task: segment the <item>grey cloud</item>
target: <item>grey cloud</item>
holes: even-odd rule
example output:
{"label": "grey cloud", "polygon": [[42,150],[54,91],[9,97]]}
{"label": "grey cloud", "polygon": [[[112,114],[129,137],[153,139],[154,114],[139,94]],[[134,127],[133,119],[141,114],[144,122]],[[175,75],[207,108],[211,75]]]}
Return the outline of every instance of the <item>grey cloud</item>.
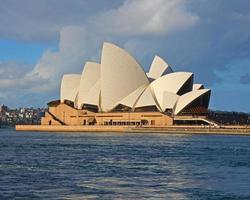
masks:
{"label": "grey cloud", "polygon": [[[4,103],[8,105],[8,106],[12,106],[15,107],[18,101],[18,105],[23,105],[28,106],[28,104],[25,104],[25,100],[27,102],[28,101],[32,104],[27,98],[22,98],[23,96],[28,95],[34,99],[35,95],[39,100],[39,98],[36,94],[31,92],[31,88],[35,85],[44,84],[44,82],[42,79],[32,80],[25,79],[25,74],[29,72],[31,66],[29,66],[25,64],[13,62],[4,62],[0,63],[0,103]],[[43,95],[38,95],[41,96]]]}
{"label": "grey cloud", "polygon": [[89,21],[98,29],[111,34],[132,35],[163,35],[187,28],[196,24],[199,19],[199,17],[185,8],[189,1],[183,0],[167,0],[169,1],[161,0],[139,0],[135,1],[131,0],[125,0],[123,5],[118,8],[107,11],[99,14]]}
{"label": "grey cloud", "polygon": [[240,83],[243,84],[250,84],[250,74],[248,73],[246,73],[246,74],[240,77]]}
{"label": "grey cloud", "polygon": [[54,91],[59,89],[60,80],[63,74],[68,73],[81,73],[84,63],[87,59],[92,61],[99,58],[99,52],[101,49],[101,45],[103,40],[101,40],[101,36],[99,37],[93,33],[86,31],[86,29],[82,27],[76,27],[70,26],[62,29],[60,33],[59,47],[59,51],[54,51],[48,50],[44,52],[42,56],[38,61],[36,65],[31,69],[24,71],[21,65],[16,64],[14,65],[8,64],[8,68],[6,63],[1,71],[1,64],[0,67],[0,89],[4,90],[6,87],[10,90],[17,90],[15,89],[23,90],[27,92],[40,93],[44,93]]}
{"label": "grey cloud", "polygon": [[36,0],[38,1],[30,0],[10,0],[6,1],[4,0],[0,0],[0,37],[3,38],[29,41],[48,42],[53,42],[57,41],[61,29],[65,26],[80,26],[84,24],[90,15],[91,16],[97,12],[119,6],[123,2],[120,0],[110,0],[109,2],[105,1],[93,0],[89,1],[77,0]]}
{"label": "grey cloud", "polygon": [[[174,16],[165,21],[170,14],[163,9],[168,6],[164,2],[161,6],[156,5],[160,12],[154,8],[144,14],[144,9],[129,7],[141,1],[93,1],[72,1],[58,1],[54,0],[34,1],[22,1],[0,1],[0,37],[18,38],[20,40],[50,40],[54,41],[58,34],[59,50],[55,52],[47,49],[32,70],[24,74],[22,79],[26,84],[26,92],[40,91],[41,95],[48,92],[58,92],[61,75],[65,73],[80,73],[85,61],[93,59],[98,62],[102,43],[105,40],[116,43],[128,49],[143,65],[147,69],[156,53],[167,60],[176,71],[183,70],[194,72],[196,81],[211,85],[221,80],[217,73],[228,70],[228,65],[232,62],[250,57],[250,23],[248,19],[250,11],[247,0],[218,0],[214,1],[206,0],[197,1],[193,0],[187,1],[179,0],[175,1],[180,19],[184,16],[191,17],[191,21],[186,26],[169,30],[168,24],[175,22]],[[162,13],[159,18],[159,22],[152,26],[147,26],[146,30],[143,25],[152,19],[158,13]],[[34,80],[41,80],[40,84]],[[127,11],[123,8],[132,8]],[[134,17],[131,20],[129,14]]]}
{"label": "grey cloud", "polygon": [[190,3],[189,9],[197,14],[200,20],[197,25],[186,30],[181,31],[168,37],[159,37],[153,40],[140,39],[143,43],[143,40],[149,43],[149,48],[155,48],[156,52],[168,60],[171,64],[175,65],[177,70],[181,69],[182,70],[193,71],[195,74],[196,81],[206,81],[206,84],[211,85],[221,80],[214,71],[227,70],[229,65],[236,60],[239,60],[249,58],[250,54],[250,20],[240,19],[235,17],[235,13],[240,13],[245,14],[250,12],[250,8],[246,5],[246,1],[232,1],[219,0],[215,2],[213,1],[195,1],[195,0]]}
{"label": "grey cloud", "polygon": [[29,71],[30,67],[29,65],[15,62],[14,61],[11,61],[7,62],[0,62],[0,80],[7,79],[14,79],[22,77],[24,73]]}
{"label": "grey cloud", "polygon": [[[24,86],[30,85],[30,91],[35,92],[46,92],[57,89],[59,86],[60,79],[64,73],[80,73],[85,60],[98,59],[99,57],[103,41],[106,40],[110,41],[109,35],[97,30],[95,26],[81,26],[65,26],[60,30],[59,46],[59,50],[54,52],[50,50],[46,50],[35,66],[31,71],[25,74],[22,80]],[[124,13],[124,5],[127,9],[125,11],[135,13],[134,9],[138,9],[138,14],[143,12],[139,8],[144,6],[143,2],[148,4],[150,12],[145,16],[143,15],[141,18],[140,24],[135,24],[142,27],[145,21],[152,15],[159,12],[158,11],[163,2],[162,0],[158,0],[155,4],[156,8],[152,9],[151,1],[145,0],[141,0],[136,4],[132,1],[126,1],[121,7],[117,9],[116,17],[124,18],[123,11]],[[195,17],[188,13],[181,13],[185,2],[184,0],[176,1],[171,0],[171,4],[166,4],[164,11],[171,9],[177,9],[173,12],[171,19],[175,21],[173,16],[177,17],[182,22],[176,26],[180,26],[192,23]],[[2,85],[6,86],[8,85],[13,87],[18,80],[2,80]],[[172,27],[169,21],[166,24],[162,24],[165,20],[161,19],[163,21],[159,21],[159,25],[164,25],[166,27],[170,26],[169,31]],[[153,29],[147,29],[154,32],[157,31],[161,32],[163,30]],[[98,24],[102,24],[102,18],[98,18]],[[183,19],[190,15],[190,19],[186,20]],[[111,31],[115,33],[117,29],[113,28]],[[130,26],[128,22],[123,26]],[[133,30],[130,34],[134,34]],[[114,41],[115,36],[111,41]],[[112,12],[116,12],[113,9]],[[39,84],[34,84],[40,82]]]}
{"label": "grey cloud", "polygon": [[95,31],[105,32],[109,34],[135,35],[150,34],[156,35],[168,33],[194,25],[198,21],[198,16],[186,9],[187,0],[157,0],[153,1],[149,0],[139,0],[135,1],[129,0],[124,1],[120,0],[99,1],[97,0],[88,1],[76,0],[69,1],[65,0],[45,0],[41,1],[25,0],[21,1],[17,0],[0,0],[0,37],[3,38],[29,41],[48,42],[53,42],[58,40],[60,31],[64,26],[80,26],[87,25],[89,29],[94,27]]}

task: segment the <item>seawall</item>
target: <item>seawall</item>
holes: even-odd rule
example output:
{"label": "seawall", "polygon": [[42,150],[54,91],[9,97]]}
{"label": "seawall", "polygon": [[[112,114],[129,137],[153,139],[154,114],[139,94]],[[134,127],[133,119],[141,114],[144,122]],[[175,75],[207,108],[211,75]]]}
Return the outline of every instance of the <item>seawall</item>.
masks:
{"label": "seawall", "polygon": [[16,128],[17,131],[33,131],[56,132],[116,132],[120,133],[124,132],[137,133],[155,133],[178,134],[216,134],[239,135],[249,135],[250,137],[250,127],[240,126],[230,126],[218,128],[214,127],[191,126],[180,126],[158,127],[137,127],[115,126],[62,126],[52,125],[54,126],[42,125],[17,125]]}
{"label": "seawall", "polygon": [[48,126],[50,125],[16,125],[16,130],[19,131],[36,131],[61,132],[124,132],[124,127],[117,126],[113,127],[93,126],[70,126],[54,125]]}

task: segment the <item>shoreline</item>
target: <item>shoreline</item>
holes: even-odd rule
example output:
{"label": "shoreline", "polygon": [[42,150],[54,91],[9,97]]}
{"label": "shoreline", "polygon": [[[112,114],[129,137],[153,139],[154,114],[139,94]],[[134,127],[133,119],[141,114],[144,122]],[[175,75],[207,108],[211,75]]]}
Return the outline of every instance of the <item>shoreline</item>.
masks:
{"label": "shoreline", "polygon": [[53,132],[68,132],[66,133],[74,132],[72,133],[79,132],[101,132],[134,133],[154,133],[177,134],[206,134],[229,135],[245,135],[250,136],[250,127],[242,126],[229,126],[217,128],[218,127],[211,127],[193,126],[189,127],[185,126],[179,126],[157,127],[145,127],[111,126],[59,126],[55,125],[51,126],[47,125],[16,125],[16,131],[30,131]]}

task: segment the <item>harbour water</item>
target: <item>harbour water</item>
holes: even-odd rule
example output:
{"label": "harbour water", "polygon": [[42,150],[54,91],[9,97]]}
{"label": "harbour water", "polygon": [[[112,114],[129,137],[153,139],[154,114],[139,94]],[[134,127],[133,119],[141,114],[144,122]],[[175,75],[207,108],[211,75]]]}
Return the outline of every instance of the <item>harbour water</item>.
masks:
{"label": "harbour water", "polygon": [[19,132],[9,129],[0,129],[0,199],[108,199],[203,199],[233,199],[250,199],[250,136],[205,135],[186,135],[114,133],[65,133]]}

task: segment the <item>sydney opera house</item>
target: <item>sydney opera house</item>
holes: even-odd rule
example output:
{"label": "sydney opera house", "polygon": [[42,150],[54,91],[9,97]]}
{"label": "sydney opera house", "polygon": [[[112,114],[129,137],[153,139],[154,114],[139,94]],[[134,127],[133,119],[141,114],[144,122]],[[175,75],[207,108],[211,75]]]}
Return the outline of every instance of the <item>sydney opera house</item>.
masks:
{"label": "sydney opera house", "polygon": [[209,120],[206,117],[211,91],[199,83],[193,83],[194,77],[193,73],[189,72],[175,72],[160,56],[155,56],[150,67],[149,72],[146,73],[139,63],[127,52],[123,49],[111,43],[104,43],[103,46],[100,63],[90,62],[86,62],[81,74],[66,74],[62,77],[60,95],[60,100],[52,101],[48,103],[48,111],[42,119],[42,125],[68,125],[73,126],[75,125],[90,126],[168,126],[182,124],[209,124]]}

